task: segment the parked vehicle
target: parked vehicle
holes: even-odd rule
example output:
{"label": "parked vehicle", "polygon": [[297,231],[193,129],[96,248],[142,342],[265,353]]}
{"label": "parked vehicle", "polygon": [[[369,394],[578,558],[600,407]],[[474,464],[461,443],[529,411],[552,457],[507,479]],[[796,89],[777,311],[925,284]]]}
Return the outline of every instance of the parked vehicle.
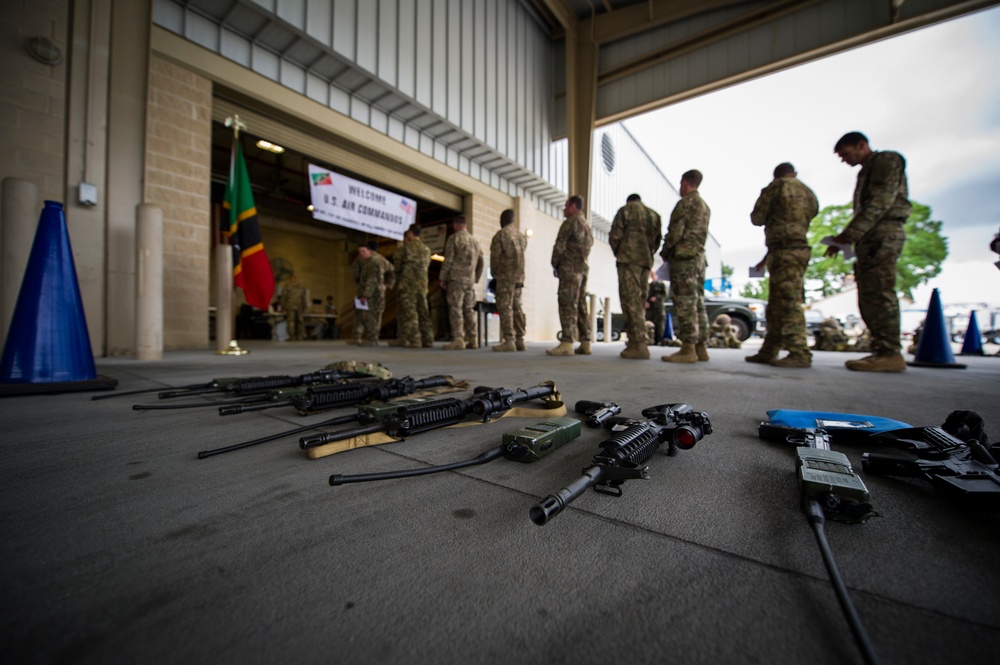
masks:
{"label": "parked vehicle", "polygon": [[[754,334],[763,335],[766,327],[766,301],[752,298],[731,298],[715,296],[706,291],[705,301],[708,318],[710,325],[719,314],[726,314],[730,316],[732,326],[739,340],[744,341]],[[612,316],[611,337],[612,341],[618,341],[624,329],[624,315],[615,312]],[[604,341],[604,315],[602,310],[598,315],[598,326],[595,336],[596,341]],[[667,312],[671,314],[676,326],[676,318],[672,300],[668,299],[665,304]],[[556,336],[561,339],[561,332]]]}

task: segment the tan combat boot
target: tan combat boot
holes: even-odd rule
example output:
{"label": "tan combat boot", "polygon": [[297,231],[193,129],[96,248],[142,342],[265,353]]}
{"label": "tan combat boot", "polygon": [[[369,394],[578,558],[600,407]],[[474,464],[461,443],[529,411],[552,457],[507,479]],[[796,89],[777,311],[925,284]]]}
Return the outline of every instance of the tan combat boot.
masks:
{"label": "tan combat boot", "polygon": [[444,345],[443,349],[448,350],[464,350],[466,347],[466,345],[463,337],[456,337],[449,344]]}
{"label": "tan combat boot", "polygon": [[698,361],[709,361],[710,359],[707,349],[706,344],[702,343],[696,343],[695,348],[696,356]]}
{"label": "tan combat boot", "polygon": [[694,344],[684,342],[681,346],[680,350],[674,354],[663,356],[660,359],[666,362],[689,363],[696,363],[698,359]]}
{"label": "tan combat boot", "polygon": [[647,344],[643,342],[638,341],[633,343],[629,342],[624,350],[620,353],[620,357],[627,359],[631,359],[646,360],[650,359],[650,355]]}
{"label": "tan combat boot", "polygon": [[391,347],[400,347],[404,346],[404,341],[398,338],[394,339],[387,340],[387,345]]}
{"label": "tan combat boot", "polygon": [[515,346],[517,351],[525,351],[526,349],[525,343],[523,337],[517,337],[515,341]]}
{"label": "tan combat boot", "polygon": [[802,354],[790,354],[784,358],[778,359],[772,359],[769,364],[776,367],[791,368],[807,368],[811,367],[811,356]]}
{"label": "tan combat boot", "polygon": [[499,344],[492,346],[492,350],[496,352],[514,352],[517,350],[514,342],[508,338],[505,338],[503,342]]}
{"label": "tan combat boot", "polygon": [[768,364],[777,357],[773,354],[760,351],[753,355],[745,357],[745,362],[764,364]]}
{"label": "tan combat boot", "polygon": [[552,356],[572,356],[574,353],[572,343],[567,341],[561,341],[559,345],[555,348],[546,350],[546,354]]}
{"label": "tan combat boot", "polygon": [[902,372],[906,370],[906,361],[900,353],[893,354],[874,354],[858,360],[850,360],[845,363],[846,369],[857,371],[880,372]]}
{"label": "tan combat boot", "polygon": [[578,355],[590,355],[592,354],[590,341],[581,341],[579,345],[575,350],[574,353]]}

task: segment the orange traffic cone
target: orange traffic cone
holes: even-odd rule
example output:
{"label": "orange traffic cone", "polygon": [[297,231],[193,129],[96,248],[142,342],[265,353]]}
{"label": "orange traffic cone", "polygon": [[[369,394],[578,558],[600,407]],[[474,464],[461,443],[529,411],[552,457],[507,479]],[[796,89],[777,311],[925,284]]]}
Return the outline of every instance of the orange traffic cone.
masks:
{"label": "orange traffic cone", "polygon": [[0,361],[0,395],[7,395],[113,389],[117,384],[116,380],[97,375],[93,357],[62,204],[54,201],[45,201]]}

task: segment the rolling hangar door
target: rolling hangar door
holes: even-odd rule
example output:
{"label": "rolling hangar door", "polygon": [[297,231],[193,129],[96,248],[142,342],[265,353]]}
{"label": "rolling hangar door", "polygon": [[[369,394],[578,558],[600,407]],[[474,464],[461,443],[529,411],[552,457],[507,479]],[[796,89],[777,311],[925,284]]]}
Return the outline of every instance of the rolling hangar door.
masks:
{"label": "rolling hangar door", "polygon": [[[315,312],[323,313],[327,296],[332,294],[338,313],[336,327],[325,332],[341,338],[350,338],[356,319],[353,304],[355,289],[351,268],[359,243],[376,242],[380,253],[391,261],[398,242],[394,239],[315,219],[310,209],[310,164],[412,200],[416,205],[416,221],[423,229],[423,239],[437,256],[441,255],[451,219],[463,209],[463,196],[393,166],[389,158],[359,146],[345,146],[320,128],[304,126],[259,104],[241,99],[237,92],[229,96],[217,85],[212,107],[211,197],[213,226],[218,229],[230,166],[233,130],[224,123],[237,114],[246,126],[239,134],[255,199],[264,246],[275,274],[276,289],[273,303],[292,272],[306,289]],[[277,318],[246,305],[242,290],[235,291],[236,339],[272,338]],[[432,261],[428,277],[430,303],[437,339],[448,335],[447,309],[437,284],[441,261]],[[383,337],[395,337],[397,298],[394,290],[388,293],[382,332]],[[220,234],[213,233],[210,274],[212,312],[218,300],[214,249]],[[274,152],[259,140],[285,148],[283,152]],[[319,334],[319,327],[308,326],[307,334]]]}

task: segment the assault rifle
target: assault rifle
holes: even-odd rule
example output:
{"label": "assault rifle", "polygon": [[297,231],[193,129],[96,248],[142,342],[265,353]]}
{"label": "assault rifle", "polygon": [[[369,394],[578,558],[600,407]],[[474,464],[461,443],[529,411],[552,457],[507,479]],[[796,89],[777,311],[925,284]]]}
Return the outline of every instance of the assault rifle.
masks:
{"label": "assault rifle", "polygon": [[[449,376],[439,375],[420,380],[414,380],[409,377],[400,380],[392,379],[377,383],[391,385],[359,384],[363,389],[353,385],[337,386],[351,389],[340,392],[322,393],[323,410],[356,405],[381,399],[385,404],[360,407],[357,413],[338,416],[331,419],[220,448],[198,452],[198,459],[204,459],[208,457],[237,450],[309,430],[361,421],[366,422],[367,414],[394,411],[400,404],[427,401],[429,398],[389,402],[393,398],[409,394],[425,388],[453,384],[453,379]],[[340,403],[333,403],[339,399]]]}
{"label": "assault rifle", "polygon": [[[648,467],[642,466],[664,442],[668,444],[667,455],[674,456],[679,449],[691,449],[700,439],[714,431],[708,416],[705,412],[696,412],[687,404],[678,403],[653,406],[642,410],[641,415],[647,420],[613,417],[605,420],[604,427],[615,433],[601,444],[601,451],[592,459],[592,466],[583,469],[583,476],[558,492],[543,499],[530,509],[530,518],[536,525],[544,525],[592,486],[597,492],[614,496],[621,496],[624,482],[631,479],[649,479]],[[589,402],[581,402],[576,405],[586,408]]]}
{"label": "assault rifle", "polygon": [[[275,376],[233,378],[218,378],[205,383],[160,392],[157,396],[161,399],[166,399],[215,393],[223,393],[223,398],[241,398],[234,403],[249,404],[267,401],[269,391],[334,383],[345,379],[364,378],[371,378],[369,374],[323,369],[316,372],[294,376],[281,375]],[[166,405],[133,405],[133,410],[158,410],[202,407],[233,404],[233,400],[221,402],[201,402]],[[149,390],[136,392],[153,392]]]}
{"label": "assault rifle", "polygon": [[947,423],[941,427],[921,427],[888,431],[871,437],[869,441],[898,448],[909,455],[903,456],[867,452],[862,455],[862,467],[866,473],[922,478],[928,481],[939,496],[965,509],[976,511],[1000,512],[1000,477],[997,460],[994,454],[1000,446],[994,444],[992,453],[983,442],[974,438],[964,441],[946,429]]}
{"label": "assault rifle", "polygon": [[503,435],[501,445],[490,449],[471,459],[444,465],[388,472],[350,475],[331,474],[329,481],[331,486],[353,483],[426,475],[488,463],[501,457],[524,463],[531,463],[546,456],[580,435],[581,429],[581,422],[573,418],[562,417],[529,425]]}
{"label": "assault rifle", "polygon": [[415,404],[405,404],[387,412],[381,411],[373,415],[374,419],[367,422],[364,418],[359,418],[360,427],[300,438],[301,449],[315,448],[332,442],[344,440],[367,434],[384,432],[394,437],[403,437],[459,423],[472,413],[487,423],[494,416],[507,411],[516,403],[533,399],[551,397],[557,394],[554,384],[543,384],[525,390],[479,387],[475,389],[475,395],[469,399],[444,398]]}
{"label": "assault rifle", "polygon": [[593,428],[602,427],[605,422],[609,419],[620,414],[621,408],[618,404],[610,402],[601,402],[581,400],[576,403],[574,410],[585,415],[587,426]]}
{"label": "assault rifle", "polygon": [[427,388],[449,385],[454,381],[449,376],[437,375],[428,378],[416,380],[411,377],[350,383],[312,386],[302,389],[292,389],[288,392],[274,391],[266,403],[252,404],[233,404],[219,407],[219,414],[225,416],[292,405],[301,416],[320,411],[355,405],[370,401],[386,401]]}

